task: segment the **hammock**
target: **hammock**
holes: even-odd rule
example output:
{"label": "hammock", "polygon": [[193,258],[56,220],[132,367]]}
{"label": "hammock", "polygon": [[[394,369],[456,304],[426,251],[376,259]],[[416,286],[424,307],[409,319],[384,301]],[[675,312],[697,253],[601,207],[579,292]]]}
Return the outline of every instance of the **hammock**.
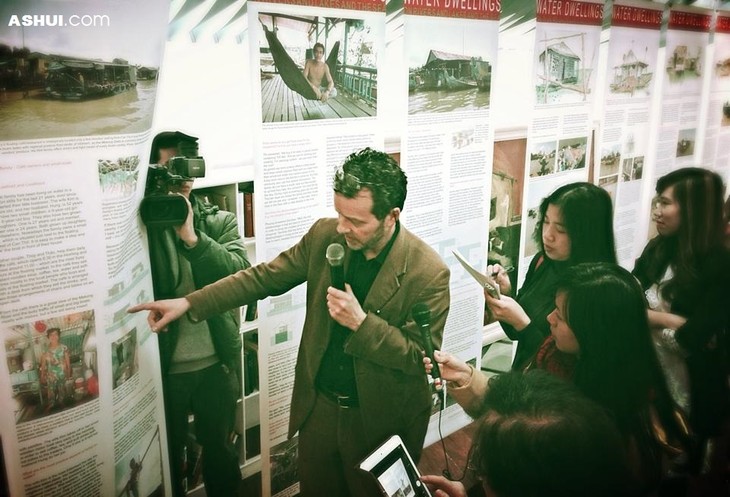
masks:
{"label": "hammock", "polygon": [[328,65],[332,78],[334,79],[336,73],[337,59],[339,51],[340,42],[336,41],[329,55],[326,60],[326,64]]}
{"label": "hammock", "polygon": [[302,72],[286,51],[274,32],[268,29],[266,25],[262,24],[274,63],[284,83],[292,90],[310,100],[316,100],[317,96]]}

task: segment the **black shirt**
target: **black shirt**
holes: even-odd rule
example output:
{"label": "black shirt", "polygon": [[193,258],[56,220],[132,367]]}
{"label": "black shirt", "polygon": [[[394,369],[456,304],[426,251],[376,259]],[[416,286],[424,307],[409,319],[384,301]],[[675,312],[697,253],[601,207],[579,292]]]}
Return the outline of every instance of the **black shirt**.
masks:
{"label": "black shirt", "polygon": [[[336,394],[357,398],[357,392],[354,368],[353,357],[344,351],[344,346],[352,331],[333,320],[331,322],[332,329],[329,342],[321,363],[316,382],[318,388]],[[361,250],[353,251],[350,258],[345,281],[349,283],[356,298],[361,305],[365,300],[370,289],[394,243],[400,229],[400,225],[397,221],[393,235],[381,252],[371,260],[367,260]]]}

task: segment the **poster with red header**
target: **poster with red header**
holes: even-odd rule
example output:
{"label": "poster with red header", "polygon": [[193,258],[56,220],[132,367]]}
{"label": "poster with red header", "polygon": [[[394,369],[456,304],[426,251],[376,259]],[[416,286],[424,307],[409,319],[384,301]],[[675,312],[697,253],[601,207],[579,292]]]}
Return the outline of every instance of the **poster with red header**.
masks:
{"label": "poster with red header", "polygon": [[[401,94],[408,102],[402,108],[406,116],[402,144],[401,163],[409,178],[408,200],[402,217],[407,226],[436,249],[451,269],[451,308],[444,332],[442,348],[479,367],[482,346],[484,303],[483,290],[456,260],[453,251],[459,251],[478,271],[485,271],[487,263],[489,212],[494,140],[494,129],[491,116],[492,84],[497,65],[500,0],[431,2],[406,0],[403,9],[403,70],[400,74]],[[436,401],[426,441],[428,445],[466,424],[468,417],[447,397],[445,409]]]}
{"label": "poster with red header", "polygon": [[654,172],[654,177],[648,179],[651,181],[674,169],[687,166],[695,165],[697,160],[699,117],[702,101],[703,80],[708,74],[708,69],[704,66],[712,16],[708,10],[685,7],[674,7],[670,10],[667,28],[664,58],[661,62],[659,125],[656,131],[656,157],[650,170]]}
{"label": "poster with red header", "polygon": [[[367,147],[383,150],[380,93],[384,91],[382,70],[384,53],[385,3],[381,0],[341,1],[313,0],[298,1],[250,2],[248,6],[250,56],[254,130],[256,255],[259,262],[269,261],[281,252],[296,244],[318,218],[336,216],[333,204],[332,177],[349,154]],[[259,301],[257,310],[259,386],[260,442],[262,496],[291,496],[300,492],[297,471],[298,437],[287,438],[296,361],[305,317],[306,283],[284,294]]]}
{"label": "poster with red header", "polygon": [[637,249],[636,242],[643,246],[643,236],[637,236],[642,208],[641,202],[646,160],[649,149],[650,123],[652,107],[652,97],[656,94],[657,80],[664,67],[658,63],[663,6],[623,0],[613,4],[608,51],[606,77],[604,81],[602,118],[595,148],[596,180],[599,185],[608,191],[614,201],[614,226],[618,262],[626,267],[631,267]]}
{"label": "poster with red header", "polygon": [[591,135],[598,68],[598,49],[604,12],[604,2],[578,1],[537,0],[535,47],[533,58],[533,107],[528,132],[525,166],[527,179],[524,195],[521,241],[522,258],[519,278],[520,286],[530,261],[539,249],[532,236],[536,225],[541,200],[558,187],[567,183],[589,180]]}
{"label": "poster with red header", "polygon": [[716,16],[713,44],[714,48],[712,64],[708,69],[710,81],[709,88],[709,93],[706,105],[705,137],[702,164],[706,167],[713,168],[725,178],[726,182],[730,177],[730,13],[724,12]]}
{"label": "poster with red header", "polygon": [[71,0],[62,2],[6,0],[0,3],[0,198],[0,394],[1,494],[17,497],[58,496],[119,496],[129,490],[144,496],[169,494],[170,482],[161,376],[156,334],[152,334],[144,315],[127,314],[129,306],[153,298],[146,241],[137,210],[145,189],[151,129],[158,90],[157,77],[162,61],[169,2],[140,0],[105,2]]}

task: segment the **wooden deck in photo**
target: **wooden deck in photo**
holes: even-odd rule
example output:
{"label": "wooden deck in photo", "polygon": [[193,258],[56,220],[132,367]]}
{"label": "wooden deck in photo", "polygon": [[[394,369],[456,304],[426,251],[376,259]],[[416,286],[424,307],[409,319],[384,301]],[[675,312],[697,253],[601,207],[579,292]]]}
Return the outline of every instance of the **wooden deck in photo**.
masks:
{"label": "wooden deck in photo", "polygon": [[329,99],[324,103],[314,100],[307,100],[287,87],[278,74],[272,77],[262,78],[261,83],[262,105],[262,119],[264,123],[299,121],[323,119],[352,118],[374,116],[376,111],[374,107],[360,99],[346,95],[339,87],[337,96]]}

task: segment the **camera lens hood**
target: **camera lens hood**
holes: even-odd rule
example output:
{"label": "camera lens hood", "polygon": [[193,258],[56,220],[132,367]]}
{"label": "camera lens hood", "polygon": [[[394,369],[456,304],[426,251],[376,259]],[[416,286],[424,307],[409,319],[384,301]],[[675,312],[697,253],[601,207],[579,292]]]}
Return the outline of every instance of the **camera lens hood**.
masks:
{"label": "camera lens hood", "polygon": [[184,197],[174,194],[163,194],[159,195],[153,195],[144,197],[140,205],[140,215],[143,222],[147,227],[154,227],[161,228],[180,225],[184,223],[187,218],[188,212],[188,206]]}

